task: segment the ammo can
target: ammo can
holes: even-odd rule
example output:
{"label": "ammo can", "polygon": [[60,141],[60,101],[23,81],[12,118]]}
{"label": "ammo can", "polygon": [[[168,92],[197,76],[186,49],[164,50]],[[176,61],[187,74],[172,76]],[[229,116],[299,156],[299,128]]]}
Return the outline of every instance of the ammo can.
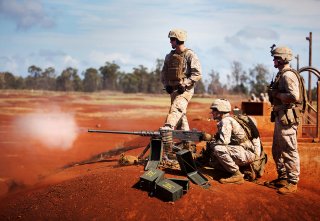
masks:
{"label": "ammo can", "polygon": [[192,182],[196,184],[201,186],[206,189],[210,187],[210,185],[207,178],[203,176],[200,172],[196,171],[193,172],[189,173],[188,172],[187,176]]}
{"label": "ammo can", "polygon": [[185,173],[187,175],[189,173],[197,171],[197,168],[192,156],[192,153],[188,150],[184,149],[176,153],[176,156],[179,163],[181,169],[183,173]]}
{"label": "ammo can", "polygon": [[184,194],[188,192],[189,188],[189,179],[177,178],[167,178],[170,180],[183,187],[183,192]]}
{"label": "ammo can", "polygon": [[151,169],[147,171],[142,175],[140,177],[140,183],[139,181],[140,188],[149,192],[154,192],[156,187],[156,183],[157,183],[164,179],[164,172],[161,170],[155,169]]}
{"label": "ammo can", "polygon": [[177,159],[179,163],[181,169],[187,176],[192,182],[203,187],[203,188],[207,188],[210,186],[207,179],[201,173],[197,171],[197,169],[196,165],[192,156],[192,153],[188,150],[184,149],[176,153]]}
{"label": "ammo can", "polygon": [[161,140],[162,139],[157,139],[151,138],[150,143],[150,152],[148,161],[144,169],[147,170],[152,169],[156,169],[161,161],[162,160],[163,144]]}
{"label": "ammo can", "polygon": [[183,187],[169,179],[165,179],[156,184],[156,191],[155,193],[156,197],[164,201],[175,201],[181,198],[183,194]]}

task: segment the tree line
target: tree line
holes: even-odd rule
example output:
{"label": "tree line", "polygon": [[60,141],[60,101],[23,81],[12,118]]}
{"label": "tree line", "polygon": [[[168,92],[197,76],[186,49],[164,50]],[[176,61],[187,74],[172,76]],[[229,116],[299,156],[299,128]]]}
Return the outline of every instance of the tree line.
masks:
{"label": "tree line", "polygon": [[[28,71],[29,75],[26,77],[16,76],[9,72],[0,72],[0,89],[22,89],[45,90],[68,91],[75,91],[92,92],[104,90],[117,91],[128,93],[148,93],[157,94],[163,92],[163,86],[160,80],[160,74],[163,63],[163,59],[157,59],[155,69],[150,71],[142,65],[134,68],[131,73],[126,73],[120,70],[120,66],[113,62],[107,62],[99,68],[89,68],[81,73],[82,79],[76,68],[70,67],[63,70],[58,76],[53,66],[43,69],[35,65],[29,66]],[[256,65],[247,71],[244,70],[240,62],[233,61],[231,65],[230,72],[227,76],[228,82],[224,85],[220,80],[220,73],[214,70],[209,73],[209,79],[205,81],[201,80],[196,83],[195,92],[197,94],[246,94],[253,93],[258,94],[266,92],[270,78],[270,74],[265,66],[261,64]]]}

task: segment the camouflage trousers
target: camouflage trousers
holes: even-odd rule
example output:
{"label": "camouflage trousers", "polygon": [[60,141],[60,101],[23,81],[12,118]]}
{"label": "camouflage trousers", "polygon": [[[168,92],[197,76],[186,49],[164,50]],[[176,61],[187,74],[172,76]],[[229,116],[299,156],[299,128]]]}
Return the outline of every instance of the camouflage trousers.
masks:
{"label": "camouflage trousers", "polygon": [[192,97],[194,93],[194,88],[187,90],[182,94],[180,94],[176,91],[172,93],[171,94],[171,106],[168,114],[166,119],[165,126],[169,126],[172,128],[184,130],[189,130],[189,126],[186,114],[188,104]]}
{"label": "camouflage trousers", "polygon": [[277,117],[275,120],[275,125],[273,138],[272,151],[273,158],[275,162],[278,175],[278,178],[284,178],[293,183],[298,183],[299,179],[300,171],[300,159],[298,151],[297,138],[297,125],[289,126],[283,126],[279,121]]}
{"label": "camouflage trousers", "polygon": [[255,154],[252,152],[239,145],[228,145],[212,144],[210,148],[211,148],[212,153],[214,156],[219,162],[223,167],[225,170],[231,173],[234,173],[239,170],[239,166],[242,166],[247,165],[251,163],[255,160]]}

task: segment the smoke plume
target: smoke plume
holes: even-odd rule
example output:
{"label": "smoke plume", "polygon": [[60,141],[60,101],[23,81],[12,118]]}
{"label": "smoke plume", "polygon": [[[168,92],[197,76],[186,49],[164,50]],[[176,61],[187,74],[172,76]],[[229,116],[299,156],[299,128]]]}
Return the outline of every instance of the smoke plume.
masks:
{"label": "smoke plume", "polygon": [[73,114],[65,113],[58,111],[45,112],[41,111],[37,111],[37,112],[26,115],[19,117],[16,121],[16,127],[17,131],[24,134],[28,137],[39,141],[43,144],[49,148],[54,148],[67,149],[71,148],[73,143],[77,136],[77,125],[74,118]]}

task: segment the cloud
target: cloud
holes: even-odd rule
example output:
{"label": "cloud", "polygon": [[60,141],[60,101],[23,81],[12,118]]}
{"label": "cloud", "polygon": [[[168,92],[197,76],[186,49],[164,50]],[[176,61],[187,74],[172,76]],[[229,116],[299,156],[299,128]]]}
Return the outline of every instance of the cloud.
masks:
{"label": "cloud", "polygon": [[[146,64],[147,60],[143,62],[141,62],[141,54],[138,52],[127,53],[117,52],[106,53],[101,51],[93,51],[89,54],[89,57],[88,61],[91,65],[92,67],[97,68],[97,69],[105,64],[105,62],[114,62],[118,65],[119,65],[122,71],[129,72],[131,71],[133,67],[138,67],[139,65],[143,65],[146,67],[150,67],[146,65],[151,65],[154,63],[150,64]],[[153,62],[155,63],[155,59]]]}
{"label": "cloud", "polygon": [[[49,67],[53,67],[58,75],[66,68],[71,67],[78,69],[84,69],[88,68],[89,63],[85,62],[81,62],[76,58],[70,55],[65,52],[60,50],[56,50],[40,49],[39,51],[30,53],[27,55],[23,55],[17,54],[9,56],[0,56],[0,72],[4,72],[8,71],[15,75],[18,75],[26,77],[28,74],[28,66],[35,65],[39,67],[43,70]],[[90,61],[90,65],[92,64]]]}
{"label": "cloud", "polygon": [[3,15],[4,17],[14,21],[18,30],[27,30],[33,27],[38,25],[43,28],[49,28],[54,27],[55,23],[52,18],[47,15],[45,11],[42,3],[38,0],[0,0],[0,15]]}
{"label": "cloud", "polygon": [[13,74],[19,73],[19,69],[20,65],[25,63],[25,59],[20,56],[16,55],[18,56],[1,56],[0,59],[0,65],[1,69],[0,71],[7,72],[11,72]]}
{"label": "cloud", "polygon": [[69,55],[65,55],[67,56],[64,56],[64,61],[63,59],[64,65],[65,68],[70,67],[78,67],[80,63],[78,60]]}
{"label": "cloud", "polygon": [[274,41],[278,39],[279,39],[279,34],[273,30],[261,27],[244,27],[235,34],[232,36],[227,36],[225,37],[225,41],[234,47],[238,48],[242,48],[246,49],[250,47],[249,45],[251,45],[260,40],[270,40]]}
{"label": "cloud", "polygon": [[89,55],[89,57],[91,61],[95,61],[95,63],[99,64],[103,64],[107,61],[112,62],[110,61],[115,61],[116,63],[123,64],[128,64],[130,60],[129,56],[128,54],[116,53],[106,53],[99,51],[92,51]]}
{"label": "cloud", "polygon": [[273,30],[262,27],[246,27],[238,31],[236,35],[239,37],[250,39],[271,39],[275,39],[279,38],[279,35],[274,31]]}
{"label": "cloud", "polygon": [[43,58],[43,59],[52,62],[50,61],[54,61],[58,58],[67,56],[66,55],[66,53],[60,50],[52,50],[44,49],[40,49],[38,53],[37,54],[38,56]]}
{"label": "cloud", "polygon": [[[313,31],[313,59],[315,63],[319,61],[319,18],[319,1],[311,0],[300,1],[284,0],[257,1],[253,0],[193,0],[183,1],[183,11],[179,0],[175,2],[164,0],[147,1],[143,0],[128,1],[124,0],[114,1],[95,1],[57,0],[53,1],[19,0],[8,1],[0,0],[0,23],[2,27],[0,31],[0,40],[5,43],[0,46],[1,55],[9,59],[0,59],[0,69],[14,67],[13,74],[25,74],[29,65],[36,65],[44,69],[49,66],[53,66],[58,74],[66,67],[72,66],[81,72],[91,67],[99,69],[106,61],[115,61],[123,71],[129,72],[140,65],[153,69],[157,58],[163,59],[171,49],[167,36],[170,29],[178,27],[188,30],[188,38],[186,46],[194,50],[199,57],[201,62],[204,76],[212,69],[224,73],[229,67],[231,61],[236,60],[241,62],[245,68],[258,63],[270,64],[270,46],[274,43],[278,45],[286,44],[300,55],[300,64],[305,66],[308,61],[308,45],[305,39],[309,32]],[[8,7],[3,7],[4,4],[25,6],[32,3],[39,4],[39,9],[33,8],[36,19],[42,16],[52,20],[52,15],[56,17],[57,27],[49,31],[37,28],[17,34],[12,31],[12,21],[20,21],[24,14],[23,10],[19,13],[12,9],[10,15]],[[35,23],[31,27],[40,27],[42,19]],[[15,59],[17,54],[23,58],[22,62]],[[11,20],[2,18],[12,15]],[[13,11],[17,15],[15,19]]]}

